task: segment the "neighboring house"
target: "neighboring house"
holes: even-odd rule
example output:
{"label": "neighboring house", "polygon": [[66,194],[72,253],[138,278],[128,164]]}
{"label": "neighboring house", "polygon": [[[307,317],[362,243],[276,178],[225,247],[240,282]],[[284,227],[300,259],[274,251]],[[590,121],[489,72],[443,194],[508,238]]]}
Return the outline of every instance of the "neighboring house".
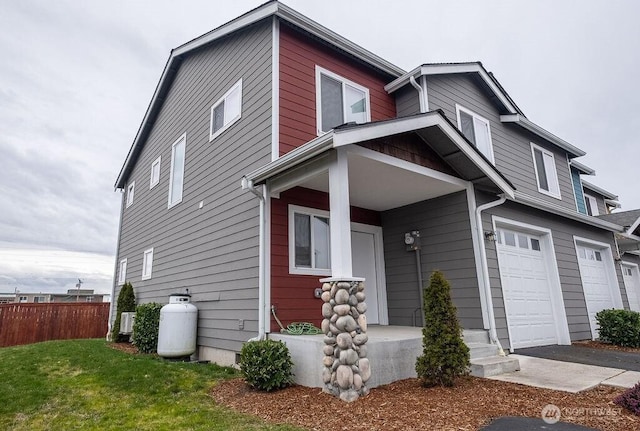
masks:
{"label": "neighboring house", "polygon": [[[580,177],[594,172],[574,160],[586,153],[530,121],[482,63],[426,64],[407,72],[382,59],[275,0],[173,50],[114,187],[123,191],[113,298],[126,280],[133,284],[138,302],[167,302],[170,293],[188,291],[199,310],[198,342],[200,358],[232,364],[244,341],[278,330],[272,311],[284,322],[305,321],[320,325],[322,301],[315,296],[321,277],[365,277],[369,324],[421,326],[421,286],[434,269],[440,269],[451,282],[453,299],[463,328],[488,330],[494,342],[511,349],[596,338],[595,313],[604,308],[630,308],[614,236],[625,229],[617,222],[587,215],[584,193],[593,192]],[[417,256],[404,245],[419,235],[422,247]],[[615,199],[600,190],[598,207],[605,214],[605,199]]]}
{"label": "neighboring house", "polygon": [[63,302],[109,302],[104,300],[109,297],[109,295],[99,294],[95,294],[93,289],[68,289],[67,293],[28,293],[20,292],[17,294],[11,294],[11,301],[7,302],[30,303],[40,303]]}

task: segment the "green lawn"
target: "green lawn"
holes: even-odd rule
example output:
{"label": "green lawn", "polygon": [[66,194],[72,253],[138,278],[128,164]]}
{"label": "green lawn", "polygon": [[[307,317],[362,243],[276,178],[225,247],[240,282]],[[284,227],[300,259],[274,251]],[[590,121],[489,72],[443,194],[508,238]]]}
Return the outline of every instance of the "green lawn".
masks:
{"label": "green lawn", "polygon": [[131,355],[109,348],[103,340],[73,340],[49,342],[0,349],[0,429],[5,430],[267,430],[296,430],[292,427],[269,425],[254,417],[238,414],[216,405],[206,393],[216,382],[236,375],[234,370],[206,364],[173,363],[145,355]]}

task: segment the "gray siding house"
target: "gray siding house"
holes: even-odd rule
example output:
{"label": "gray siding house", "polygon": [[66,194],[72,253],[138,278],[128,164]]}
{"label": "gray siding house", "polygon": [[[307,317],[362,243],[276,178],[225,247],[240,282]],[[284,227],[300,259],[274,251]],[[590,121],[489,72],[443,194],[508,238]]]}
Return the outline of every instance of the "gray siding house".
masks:
{"label": "gray siding house", "polygon": [[[598,337],[594,313],[605,308],[640,308],[637,223],[626,226],[609,211],[618,206],[616,196],[582,180],[595,172],[577,161],[585,152],[530,121],[482,63],[426,64],[406,72],[277,1],[271,1],[212,31],[173,50],[115,185],[123,193],[112,304],[125,280],[132,282],[139,302],[167,302],[169,293],[188,291],[199,310],[198,335],[199,357],[231,365],[244,342],[279,331],[272,313],[285,322],[306,321],[321,325],[321,301],[313,294],[323,278],[365,277],[370,325],[422,326],[421,287],[434,269],[442,270],[452,285],[452,295],[464,329],[486,331],[491,343],[504,351]],[[419,250],[409,249],[405,241],[420,238]]]}

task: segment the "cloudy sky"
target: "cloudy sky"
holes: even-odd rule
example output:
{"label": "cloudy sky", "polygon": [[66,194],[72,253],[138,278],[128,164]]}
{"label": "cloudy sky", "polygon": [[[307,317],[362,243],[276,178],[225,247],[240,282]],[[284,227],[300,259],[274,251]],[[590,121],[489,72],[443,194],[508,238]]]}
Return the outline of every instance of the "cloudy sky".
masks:
{"label": "cloudy sky", "polygon": [[[112,187],[136,133],[171,49],[263,3],[259,1],[237,0],[126,1],[122,0],[0,0],[0,183],[0,292],[27,291],[65,291],[82,278],[86,287],[109,293],[114,270],[120,196]],[[284,0],[287,5],[408,71],[423,62],[480,61],[496,76],[529,119],[589,153],[580,160],[598,172],[590,181],[619,195],[624,209],[640,208],[640,192],[638,186],[639,139],[634,134],[640,127],[640,38],[640,3],[635,0],[582,0],[478,1]]]}

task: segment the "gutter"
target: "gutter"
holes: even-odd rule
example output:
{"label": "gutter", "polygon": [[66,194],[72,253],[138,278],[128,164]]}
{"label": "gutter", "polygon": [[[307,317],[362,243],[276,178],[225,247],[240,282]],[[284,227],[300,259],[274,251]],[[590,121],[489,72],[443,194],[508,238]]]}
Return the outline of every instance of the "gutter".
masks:
{"label": "gutter", "polygon": [[484,240],[482,224],[482,212],[488,209],[496,207],[506,202],[506,197],[501,196],[498,200],[486,203],[477,207],[475,211],[476,219],[476,227],[480,236],[480,250],[482,265],[482,277],[484,286],[489,324],[489,333],[491,341],[498,346],[500,356],[505,356],[505,353],[497,335],[494,310],[490,282],[489,272],[486,253],[486,249]]}

